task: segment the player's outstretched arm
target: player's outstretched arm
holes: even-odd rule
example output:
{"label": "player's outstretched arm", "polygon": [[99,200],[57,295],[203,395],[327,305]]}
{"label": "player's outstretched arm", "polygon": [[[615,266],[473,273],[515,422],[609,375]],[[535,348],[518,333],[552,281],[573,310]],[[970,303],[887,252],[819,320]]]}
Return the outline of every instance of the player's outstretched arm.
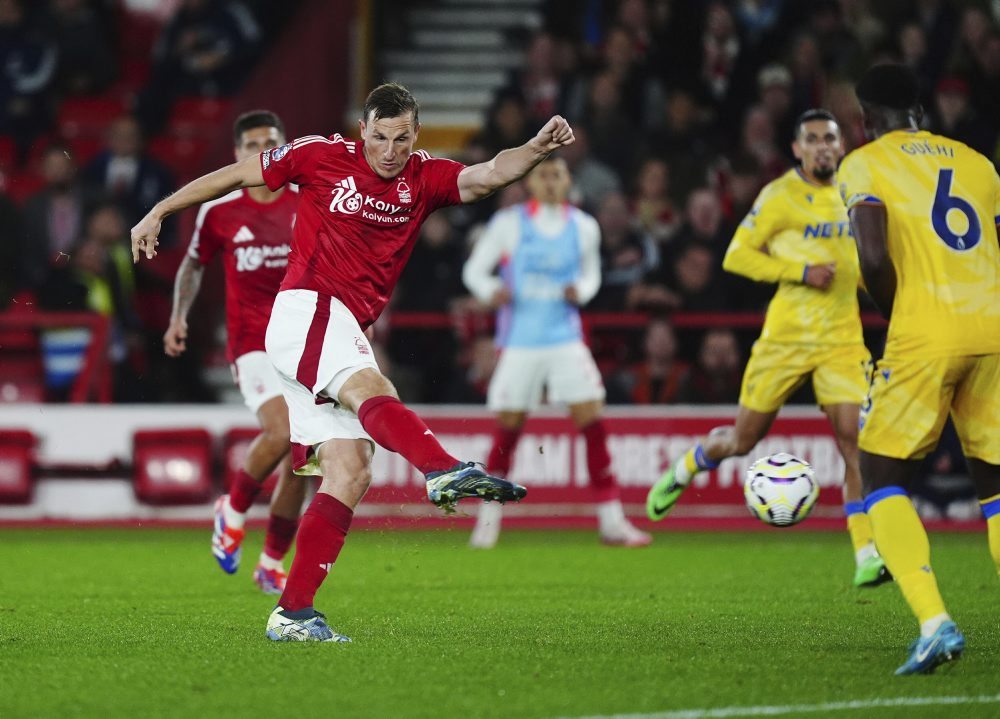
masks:
{"label": "player's outstretched arm", "polygon": [[571,144],[574,140],[573,130],[565,119],[558,115],[552,117],[531,140],[521,146],[501,151],[490,161],[464,168],[457,179],[462,203],[469,203],[477,201],[522,178],[555,149]]}
{"label": "player's outstretched arm", "polygon": [[166,217],[179,211],[210,200],[242,187],[251,187],[265,185],[258,154],[210,173],[192,181],[155,205],[150,211],[131,231],[131,240],[133,260],[136,264],[143,253],[150,260],[156,256],[156,248],[162,222]]}
{"label": "player's outstretched arm", "polygon": [[179,268],[175,279],[173,304],[169,326],[163,337],[165,355],[178,358],[186,349],[187,327],[187,317],[199,290],[204,270],[200,263],[190,256],[185,256]]}
{"label": "player's outstretched arm", "polygon": [[872,204],[858,204],[848,210],[857,246],[862,275],[868,292],[885,318],[889,319],[892,312],[897,280],[893,266],[887,250],[887,214],[884,206]]}

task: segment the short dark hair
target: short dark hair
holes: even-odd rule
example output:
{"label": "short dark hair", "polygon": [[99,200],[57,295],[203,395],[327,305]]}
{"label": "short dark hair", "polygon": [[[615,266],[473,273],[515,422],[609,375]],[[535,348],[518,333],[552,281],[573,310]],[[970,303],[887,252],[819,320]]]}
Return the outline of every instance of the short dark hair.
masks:
{"label": "short dark hair", "polygon": [[800,134],[805,123],[818,120],[834,122],[837,125],[836,117],[830,111],[820,108],[813,108],[801,113],[796,120],[794,126],[795,130],[793,135],[797,138]]}
{"label": "short dark hair", "polygon": [[246,131],[260,127],[275,127],[284,138],[285,136],[285,128],[283,123],[279,117],[274,112],[259,109],[245,112],[240,115],[233,124],[233,131],[234,145],[240,145],[242,141],[242,134]]}
{"label": "short dark hair", "polygon": [[914,71],[905,65],[897,64],[879,64],[866,71],[854,88],[859,101],[863,104],[878,106],[890,110],[905,111],[920,106],[920,89],[918,77]]}
{"label": "short dark hair", "polygon": [[363,108],[363,119],[366,123],[370,120],[398,117],[412,112],[414,125],[418,124],[418,103],[412,94],[402,85],[392,82],[387,82],[373,89],[366,98]]}

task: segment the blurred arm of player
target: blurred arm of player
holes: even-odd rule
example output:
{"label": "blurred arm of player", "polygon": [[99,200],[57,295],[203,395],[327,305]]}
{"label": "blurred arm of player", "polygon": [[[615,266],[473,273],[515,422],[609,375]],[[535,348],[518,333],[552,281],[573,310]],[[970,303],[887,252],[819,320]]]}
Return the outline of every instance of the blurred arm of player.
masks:
{"label": "blurred arm of player", "polygon": [[777,229],[772,223],[780,216],[779,207],[770,207],[768,188],[764,188],[751,211],[738,227],[723,259],[723,270],[760,282],[775,283],[785,282],[806,284],[817,289],[825,291],[830,287],[835,275],[835,263],[808,265],[772,256],[768,251],[767,244]]}
{"label": "blurred arm of player", "polygon": [[858,204],[848,210],[858,250],[861,272],[868,292],[885,318],[889,319],[892,312],[897,280],[894,268],[887,251],[887,214],[884,206],[873,204]]}
{"label": "blurred arm of player", "polygon": [[468,259],[463,267],[462,278],[464,284],[471,294],[482,304],[495,309],[511,302],[513,298],[511,291],[501,278],[494,273],[504,256],[511,256],[517,244],[517,240],[520,230],[520,220],[515,210],[500,210],[491,220],[476,242]]}
{"label": "blurred arm of player", "polygon": [[458,185],[461,201],[467,203],[475,202],[522,178],[549,154],[559,148],[571,144],[574,140],[573,130],[565,119],[558,115],[552,117],[538,132],[536,136],[523,145],[516,148],[503,150],[491,160],[464,168],[458,176]]}
{"label": "blurred arm of player", "polygon": [[143,253],[150,260],[156,256],[156,248],[162,222],[166,217],[179,211],[221,196],[239,188],[261,186],[265,184],[262,173],[259,155],[254,155],[241,161],[227,166],[196,179],[187,184],[176,192],[157,203],[149,212],[131,231],[131,243],[133,260],[136,264]]}
{"label": "blurred arm of player", "polygon": [[179,268],[175,279],[173,305],[169,326],[163,337],[164,350],[167,355],[173,357],[178,357],[186,350],[187,326],[187,317],[199,290],[204,270],[201,264],[195,259],[190,256],[186,255]]}
{"label": "blurred arm of player", "polygon": [[579,221],[579,241],[581,256],[580,276],[575,283],[565,287],[564,294],[565,300],[571,304],[582,307],[588,303],[597,293],[601,284],[600,261],[600,228],[595,219],[589,216],[582,216]]}

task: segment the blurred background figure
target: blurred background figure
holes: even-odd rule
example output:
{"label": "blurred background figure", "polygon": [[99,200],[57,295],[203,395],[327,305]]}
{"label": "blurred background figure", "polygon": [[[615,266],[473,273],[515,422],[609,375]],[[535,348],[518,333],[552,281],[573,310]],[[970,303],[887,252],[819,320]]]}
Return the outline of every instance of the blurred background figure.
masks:
{"label": "blurred background figure", "polygon": [[696,404],[733,404],[738,400],[741,380],[741,354],[735,333],[728,329],[714,329],[706,332],[702,340],[695,364],[681,382],[676,396],[677,402]]}
{"label": "blurred background figure", "polygon": [[68,256],[82,236],[87,212],[97,199],[95,194],[83,186],[78,177],[76,164],[70,155],[67,147],[61,144],[53,144],[45,149],[41,161],[41,168],[45,184],[42,189],[27,199],[24,208],[24,241],[20,275],[25,286],[36,289],[46,282],[49,271]]}
{"label": "blurred background figure", "polygon": [[673,327],[666,318],[658,318],[650,321],[646,329],[643,340],[643,358],[614,374],[608,383],[608,402],[614,404],[668,404],[675,401],[682,382],[689,370],[688,364],[678,358],[678,343]]}
{"label": "blurred background figure", "polygon": [[[126,214],[126,218],[130,226],[138,222],[153,205],[175,188],[175,179],[167,167],[145,152],[142,130],[137,119],[130,115],[122,115],[112,122],[107,132],[106,147],[82,169],[81,177],[94,191],[102,193],[119,204]],[[175,239],[172,222],[161,235],[160,244],[165,248],[170,247]]]}

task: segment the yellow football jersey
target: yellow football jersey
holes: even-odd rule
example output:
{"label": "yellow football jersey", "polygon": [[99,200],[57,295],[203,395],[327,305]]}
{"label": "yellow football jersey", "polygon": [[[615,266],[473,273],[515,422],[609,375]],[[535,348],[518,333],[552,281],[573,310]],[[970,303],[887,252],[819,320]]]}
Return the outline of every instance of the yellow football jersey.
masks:
{"label": "yellow football jersey", "polygon": [[[809,181],[794,168],[764,187],[751,210],[737,230],[722,262],[725,270],[763,282],[779,283],[778,289],[769,305],[761,339],[777,342],[816,344],[863,343],[857,296],[860,272],[856,248],[847,214],[835,186],[818,185]],[[835,263],[835,277],[827,291],[811,287],[803,282],[806,265]]]}
{"label": "yellow football jersey", "polygon": [[1000,210],[1000,179],[991,161],[961,142],[923,131],[896,130],[854,151],[844,160],[838,173],[841,195],[848,208],[867,203],[885,206],[887,215],[887,247],[898,279],[884,356],[939,357],[1000,353],[1000,250],[996,226]]}

